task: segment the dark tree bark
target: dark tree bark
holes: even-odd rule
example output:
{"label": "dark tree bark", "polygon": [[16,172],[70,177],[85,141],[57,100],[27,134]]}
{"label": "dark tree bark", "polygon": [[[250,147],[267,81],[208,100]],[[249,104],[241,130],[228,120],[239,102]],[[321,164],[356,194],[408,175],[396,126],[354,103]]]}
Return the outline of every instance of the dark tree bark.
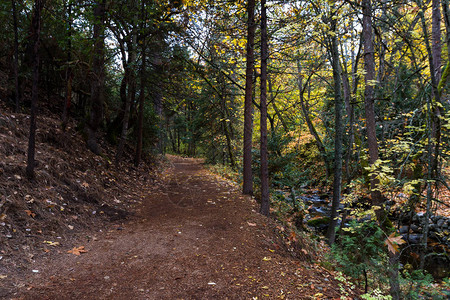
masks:
{"label": "dark tree bark", "polygon": [[[442,5],[443,17],[446,30],[446,38],[447,48],[450,49],[450,17],[449,0],[442,0]],[[450,51],[447,51],[448,58],[447,56],[447,58],[450,64]],[[446,68],[450,68],[448,64]]]}
{"label": "dark tree bark", "polygon": [[[425,262],[425,254],[428,246],[429,220],[431,216],[432,195],[431,180],[437,179],[438,171],[439,149],[441,130],[440,118],[441,114],[439,106],[433,105],[431,99],[428,99],[427,106],[429,116],[428,123],[429,128],[431,124],[431,132],[428,137],[428,152],[427,197],[425,221],[422,238],[422,249],[420,255],[420,268],[423,269]],[[432,32],[432,45],[431,47],[424,13],[425,7],[422,2],[420,6],[419,15],[421,20],[425,46],[427,50],[433,96],[434,100],[438,103],[440,102],[440,95],[438,89],[438,82],[436,76],[435,68],[436,64],[434,60],[437,54],[435,47],[434,32]],[[435,12],[435,5],[439,7],[439,3],[435,4],[433,0],[433,22],[434,24]]]}
{"label": "dark tree bark", "polygon": [[14,37],[14,60],[13,64],[15,93],[15,111],[18,112],[19,110],[20,101],[19,88],[19,80],[18,71],[19,67],[18,38],[18,31],[17,16],[16,1],[12,0],[13,23]]}
{"label": "dark tree bark", "polygon": [[436,82],[437,83],[440,81],[442,73],[441,70],[441,55],[442,51],[441,38],[441,23],[440,0],[432,0],[432,46],[433,66],[433,70]]}
{"label": "dark tree bark", "polygon": [[65,130],[68,122],[69,114],[69,110],[71,105],[72,99],[72,85],[73,75],[71,65],[72,55],[71,57],[72,47],[72,1],[69,0],[68,9],[68,19],[67,42],[67,59],[68,67],[66,71],[66,92],[65,103],[63,108],[62,123],[62,129]]}
{"label": "dark tree bark", "polygon": [[[363,31],[362,31],[364,43],[364,65],[366,74],[365,77],[365,90],[364,94],[365,100],[365,112],[369,154],[369,164],[373,165],[378,158],[378,144],[376,134],[376,127],[374,107],[374,102],[375,66],[372,21],[372,5],[371,0],[362,0],[363,16]],[[379,225],[385,230],[387,229],[386,214],[383,207],[383,200],[381,192],[377,188],[379,182],[373,174],[370,181],[372,205],[379,207],[375,212]],[[390,266],[389,272],[390,290],[390,294],[394,300],[400,299],[400,289],[398,279],[398,253],[392,253],[388,250]]]}
{"label": "dark tree bark", "polygon": [[[363,26],[364,54],[364,65],[366,74],[365,77],[365,90],[364,94],[365,100],[365,110],[367,134],[369,153],[369,164],[372,165],[377,161],[379,153],[378,152],[378,143],[376,133],[376,126],[374,106],[374,102],[375,66],[373,36],[372,23],[372,7],[371,0],[365,0],[362,2],[363,8]],[[373,205],[380,206],[383,202],[381,193],[377,189],[378,182],[374,175],[371,178],[371,196]]]}
{"label": "dark tree bark", "polygon": [[248,16],[247,25],[246,72],[245,100],[244,109],[244,127],[243,150],[243,194],[253,195],[252,154],[252,144],[253,122],[253,114],[252,99],[253,86],[252,88],[253,80],[254,56],[255,21],[254,18],[255,0],[248,0],[247,7],[247,12]]}
{"label": "dark tree bark", "polygon": [[[124,88],[123,92],[121,89],[121,96],[124,101],[125,105],[123,116],[122,128],[116,154],[116,165],[120,164],[124,150],[128,133],[131,105],[135,100],[136,82],[136,78],[134,68],[136,60],[137,37],[137,33],[135,27],[137,23],[137,16],[135,16],[133,20],[133,31],[131,41],[128,41],[128,46],[129,56],[128,63],[123,57],[123,65],[125,72],[123,82]],[[137,1],[134,5],[135,8],[139,7]],[[121,55],[125,58],[125,52]],[[125,90],[128,85],[128,92]]]}
{"label": "dark tree bark", "polygon": [[91,100],[91,108],[89,120],[87,128],[88,133],[87,146],[92,152],[98,155],[101,153],[98,143],[98,130],[102,121],[103,115],[104,91],[105,74],[104,67],[104,40],[106,11],[106,0],[102,0],[94,4],[94,20],[93,38],[94,42],[92,71]]}
{"label": "dark tree bark", "polygon": [[336,29],[337,19],[331,17],[330,26],[333,33],[330,38],[331,42],[330,47],[332,62],[334,85],[335,111],[335,146],[334,169],[333,192],[331,215],[330,223],[327,232],[327,238],[330,245],[334,243],[336,234],[335,231],[338,220],[338,211],[340,203],[342,172],[343,148],[343,142],[344,126],[342,118],[343,112],[343,100],[341,94],[341,84],[340,63]]}
{"label": "dark tree bark", "polygon": [[35,148],[36,122],[37,113],[39,82],[39,63],[40,55],[39,57],[40,40],[41,18],[41,13],[43,6],[43,0],[35,0],[34,5],[34,11],[33,15],[31,28],[33,39],[33,68],[32,91],[31,107],[30,126],[28,146],[27,160],[26,173],[28,179],[32,180],[35,176],[34,167],[35,169]]}
{"label": "dark tree bark", "polygon": [[146,58],[144,46],[142,46],[142,53],[141,55],[142,59],[140,79],[140,87],[139,104],[138,119],[137,142],[136,149],[135,158],[134,162],[135,166],[139,166],[141,160],[143,144],[143,122],[144,116],[145,94],[145,70],[146,66],[145,62]]}
{"label": "dark tree bark", "polygon": [[262,0],[261,3],[261,69],[260,88],[261,92],[260,101],[260,110],[261,114],[260,119],[260,145],[261,167],[260,165],[261,172],[260,176],[261,182],[261,202],[260,213],[264,215],[269,215],[270,204],[269,193],[268,155],[267,140],[267,70],[268,50],[267,23],[266,0]]}
{"label": "dark tree bark", "polygon": [[144,0],[141,6],[141,21],[142,19],[141,28],[141,35],[142,35],[140,43],[141,45],[141,58],[140,81],[139,109],[138,115],[138,119],[137,142],[134,162],[135,166],[139,166],[141,160],[143,143],[143,123],[144,115],[145,93],[145,80],[146,58],[146,44],[144,32],[145,28],[144,11]]}

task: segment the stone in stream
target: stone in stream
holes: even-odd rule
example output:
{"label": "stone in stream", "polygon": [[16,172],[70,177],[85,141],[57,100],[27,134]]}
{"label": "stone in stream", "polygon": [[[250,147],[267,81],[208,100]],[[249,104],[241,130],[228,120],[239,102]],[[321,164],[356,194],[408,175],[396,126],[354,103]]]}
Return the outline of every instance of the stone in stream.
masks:
{"label": "stone in stream", "polygon": [[442,228],[446,222],[447,221],[443,218],[442,218],[438,220],[436,224],[438,226],[436,227]]}
{"label": "stone in stream", "polygon": [[408,231],[408,226],[402,226],[401,228],[400,226],[399,233],[402,234],[406,234]]}
{"label": "stone in stream", "polygon": [[421,227],[418,226],[414,224],[413,223],[410,227],[413,232],[415,233],[419,233],[421,231]]}
{"label": "stone in stream", "polygon": [[402,235],[404,240],[407,240],[409,243],[414,244],[420,244],[422,239],[423,234],[410,234],[409,237],[405,234],[403,235]]}

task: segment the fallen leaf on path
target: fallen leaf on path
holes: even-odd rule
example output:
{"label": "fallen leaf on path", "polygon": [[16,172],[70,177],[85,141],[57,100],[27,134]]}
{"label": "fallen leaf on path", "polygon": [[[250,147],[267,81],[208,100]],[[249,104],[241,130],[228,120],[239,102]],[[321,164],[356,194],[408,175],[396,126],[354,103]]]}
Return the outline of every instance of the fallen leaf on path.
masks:
{"label": "fallen leaf on path", "polygon": [[265,257],[261,260],[265,261],[269,261],[272,259],[269,257]]}
{"label": "fallen leaf on path", "polygon": [[254,227],[258,225],[255,223],[247,222],[248,226],[251,226]]}
{"label": "fallen leaf on path", "polygon": [[48,244],[51,246],[58,246],[61,244],[59,242],[45,241],[42,242]]}
{"label": "fallen leaf on path", "polygon": [[79,246],[81,247],[75,247],[71,250],[68,250],[67,253],[71,253],[75,255],[80,256],[81,253],[86,253],[87,251],[84,246]]}
{"label": "fallen leaf on path", "polygon": [[30,210],[26,210],[24,211],[28,214],[27,215],[32,217],[33,218],[37,215]]}
{"label": "fallen leaf on path", "polygon": [[7,275],[0,275],[0,279],[3,279],[7,278]]}
{"label": "fallen leaf on path", "polygon": [[269,287],[267,286],[264,286],[260,288],[264,289],[269,289]]}

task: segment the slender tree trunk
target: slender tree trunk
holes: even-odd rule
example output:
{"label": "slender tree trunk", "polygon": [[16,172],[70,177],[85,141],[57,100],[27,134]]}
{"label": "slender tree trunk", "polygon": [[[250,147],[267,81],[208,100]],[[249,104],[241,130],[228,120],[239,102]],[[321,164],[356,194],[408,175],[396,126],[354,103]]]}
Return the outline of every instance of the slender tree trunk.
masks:
{"label": "slender tree trunk", "polygon": [[[142,61],[140,79],[140,88],[139,103],[138,124],[137,139],[137,143],[135,157],[135,166],[139,166],[142,154],[143,140],[143,123],[144,115],[145,93],[145,70],[146,66],[145,62],[146,58],[145,51],[146,51],[144,46],[142,46]],[[144,43],[141,44],[144,45]]]}
{"label": "slender tree trunk", "polygon": [[13,64],[14,74],[15,98],[15,111],[18,112],[19,110],[20,103],[19,86],[19,80],[18,71],[19,67],[18,38],[18,31],[17,16],[16,1],[12,0],[13,19],[14,39],[14,60]]}
{"label": "slender tree trunk", "polygon": [[[365,83],[365,106],[366,124],[368,140],[369,156],[369,162],[372,166],[378,159],[378,144],[376,134],[376,126],[374,108],[375,60],[373,40],[372,19],[372,5],[371,0],[362,0],[363,14],[363,27],[364,51]],[[379,182],[373,174],[370,179],[372,205],[380,207],[376,212],[377,220],[382,228],[386,230],[386,215],[383,206],[383,201],[381,193],[377,188]],[[388,250],[390,266],[389,272],[390,290],[390,294],[394,300],[400,299],[400,292],[398,278],[398,253],[392,253]]]}
{"label": "slender tree trunk", "polygon": [[156,114],[158,118],[158,136],[157,149],[159,154],[163,154],[164,146],[163,126],[164,122],[163,117],[163,95],[161,90],[159,86],[154,87],[153,95],[153,99],[154,109]]}
{"label": "slender tree trunk", "polygon": [[[450,17],[449,0],[442,0],[442,5],[443,17],[446,30],[446,38],[447,48],[450,49]],[[450,51],[447,51],[447,59],[450,63]],[[448,65],[447,68],[449,67]]]}
{"label": "slender tree trunk", "polygon": [[[431,216],[432,195],[431,180],[437,178],[439,155],[440,133],[441,128],[440,121],[440,117],[441,115],[439,106],[435,105],[432,105],[431,100],[428,100],[427,105],[430,122],[429,120],[428,129],[431,124],[431,136],[429,133],[428,144],[428,169],[427,180],[428,178],[427,187],[427,202],[426,207],[427,207],[422,239],[422,250],[420,256],[420,268],[423,268],[425,263],[425,254],[427,250],[427,246],[429,229],[429,220]],[[431,82],[434,100],[438,103],[440,102],[440,96],[436,76],[434,59],[436,54],[434,48],[436,41],[432,39],[433,47],[430,47],[428,32],[425,19],[424,10],[425,8],[422,2],[419,0],[419,6],[420,8],[419,13],[422,25],[424,40],[427,51]],[[433,23],[434,21],[434,16],[435,12],[433,11]],[[433,0],[433,9],[434,9],[435,4]]]}
{"label": "slender tree trunk", "polygon": [[347,65],[345,61],[344,62],[343,70],[341,74],[342,75],[343,91],[344,101],[348,119],[349,134],[348,135],[348,142],[345,163],[345,169],[346,175],[345,173],[347,183],[350,183],[352,175],[351,169],[351,165],[350,167],[352,157],[354,138],[354,106],[350,103],[351,95],[349,77],[347,70]]}
{"label": "slender tree trunk", "polygon": [[254,18],[255,0],[248,0],[247,5],[247,12],[248,16],[247,25],[246,72],[245,100],[244,109],[244,127],[243,150],[243,194],[253,195],[252,154],[252,144],[253,122],[253,114],[252,99],[253,86],[252,88],[253,80],[254,56],[255,21]]}
{"label": "slender tree trunk", "polygon": [[63,131],[65,130],[68,122],[69,112],[72,100],[72,83],[73,77],[71,65],[72,56],[71,58],[72,46],[72,2],[73,1],[69,0],[68,9],[68,19],[67,42],[67,62],[68,66],[66,72],[66,92],[65,103],[63,108],[62,123],[62,127]]}
{"label": "slender tree trunk", "polygon": [[38,101],[39,93],[38,95],[39,87],[39,61],[40,57],[39,55],[40,41],[41,19],[41,13],[43,6],[43,0],[35,0],[34,5],[34,11],[32,21],[32,29],[34,45],[33,46],[33,69],[32,92],[31,107],[30,126],[28,146],[27,160],[26,173],[28,179],[32,180],[35,178],[35,174],[34,170],[35,166],[35,149],[36,123]]}
{"label": "slender tree trunk", "polygon": [[[123,154],[127,138],[129,124],[131,104],[135,100],[136,82],[135,69],[136,61],[137,39],[137,33],[135,27],[137,23],[137,13],[133,19],[133,31],[129,47],[129,61],[127,62],[123,58],[125,73],[124,75],[125,91],[121,92],[126,94],[124,98],[125,102],[124,114],[121,133],[119,143],[117,148],[116,157],[116,165],[119,165]],[[134,8],[138,7],[137,0],[134,4]],[[128,94],[126,91],[126,87],[128,84]]]}
{"label": "slender tree trunk", "polygon": [[331,215],[331,218],[327,233],[328,241],[330,245],[334,243],[336,232],[335,232],[338,220],[338,211],[340,203],[341,187],[342,176],[343,144],[344,125],[342,120],[343,110],[343,100],[341,94],[341,84],[340,63],[338,46],[337,41],[337,33],[336,31],[337,19],[333,18],[331,20],[331,30],[334,34],[331,35],[331,51],[334,86],[335,108],[335,146],[334,169],[333,192]]}
{"label": "slender tree trunk", "polygon": [[141,21],[142,19],[141,28],[142,35],[141,44],[141,58],[140,83],[139,108],[138,119],[137,142],[134,162],[135,166],[139,166],[142,154],[143,140],[143,123],[144,115],[145,93],[145,82],[146,60],[146,48],[145,44],[146,42],[144,33],[146,26],[144,18],[144,1],[142,1],[141,10]]}
{"label": "slender tree trunk", "polygon": [[310,117],[309,110],[305,102],[303,91],[303,84],[302,73],[301,75],[302,70],[300,58],[297,60],[298,74],[298,80],[299,98],[303,116],[308,127],[309,131],[313,136],[317,147],[324,163],[327,178],[329,177],[331,172],[330,168],[330,164],[327,157],[327,152],[325,147]]}
{"label": "slender tree trunk", "polygon": [[260,101],[260,110],[261,114],[260,119],[260,131],[261,139],[260,143],[261,169],[261,202],[260,213],[267,216],[269,213],[270,204],[269,193],[268,155],[267,140],[267,70],[268,50],[267,23],[266,0],[262,0],[261,3],[261,69],[260,88],[261,92]]}
{"label": "slender tree trunk", "polygon": [[95,3],[94,12],[94,19],[95,19],[93,36],[94,42],[92,74],[91,97],[91,111],[87,131],[88,129],[87,147],[94,153],[98,155],[101,153],[98,143],[98,130],[102,121],[103,114],[104,92],[105,73],[104,68],[104,43],[105,21],[106,11],[105,13],[106,0],[102,0],[99,2]]}
{"label": "slender tree trunk", "polygon": [[[374,106],[375,67],[374,50],[372,24],[372,16],[371,18],[372,9],[371,0],[365,0],[362,2],[363,8],[363,28],[364,50],[364,63],[366,75],[365,76],[365,90],[364,94],[365,100],[365,107],[366,123],[369,154],[369,162],[371,166],[378,160],[378,145],[376,133],[376,126]],[[380,206],[383,202],[381,193],[377,189],[378,182],[374,175],[371,178],[371,196],[373,205]],[[381,219],[381,215],[377,213],[377,216]]]}
{"label": "slender tree trunk", "polygon": [[275,100],[275,96],[277,96],[273,94],[273,90],[271,76],[268,76],[268,89],[270,97],[269,103],[271,103],[275,111],[275,113],[273,119],[275,119],[275,115],[278,116],[279,119],[285,132],[289,132],[289,128],[283,116],[277,106]]}
{"label": "slender tree trunk", "polygon": [[440,0],[432,0],[432,45],[433,67],[433,71],[435,75],[436,84],[440,81],[442,73],[441,70],[441,55],[442,51],[441,38],[441,23]]}

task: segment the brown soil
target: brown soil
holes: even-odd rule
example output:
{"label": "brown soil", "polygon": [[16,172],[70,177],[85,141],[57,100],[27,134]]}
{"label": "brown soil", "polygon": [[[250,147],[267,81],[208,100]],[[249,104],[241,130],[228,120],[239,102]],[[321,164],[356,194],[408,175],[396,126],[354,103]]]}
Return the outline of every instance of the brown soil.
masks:
{"label": "brown soil", "polygon": [[[106,227],[86,237],[78,237],[76,247],[84,246],[87,251],[78,256],[66,251],[71,249],[59,246],[60,250],[33,260],[26,271],[27,277],[17,278],[12,275],[16,289],[8,297],[12,299],[331,299],[341,296],[340,284],[330,272],[316,264],[297,260],[282,245],[274,223],[256,212],[257,204],[251,198],[242,196],[235,185],[210,173],[203,168],[199,160],[170,157],[173,167],[163,174],[163,185],[156,188],[150,183],[136,194],[137,199],[136,214],[127,222]],[[351,295],[349,287],[342,287]]]}

